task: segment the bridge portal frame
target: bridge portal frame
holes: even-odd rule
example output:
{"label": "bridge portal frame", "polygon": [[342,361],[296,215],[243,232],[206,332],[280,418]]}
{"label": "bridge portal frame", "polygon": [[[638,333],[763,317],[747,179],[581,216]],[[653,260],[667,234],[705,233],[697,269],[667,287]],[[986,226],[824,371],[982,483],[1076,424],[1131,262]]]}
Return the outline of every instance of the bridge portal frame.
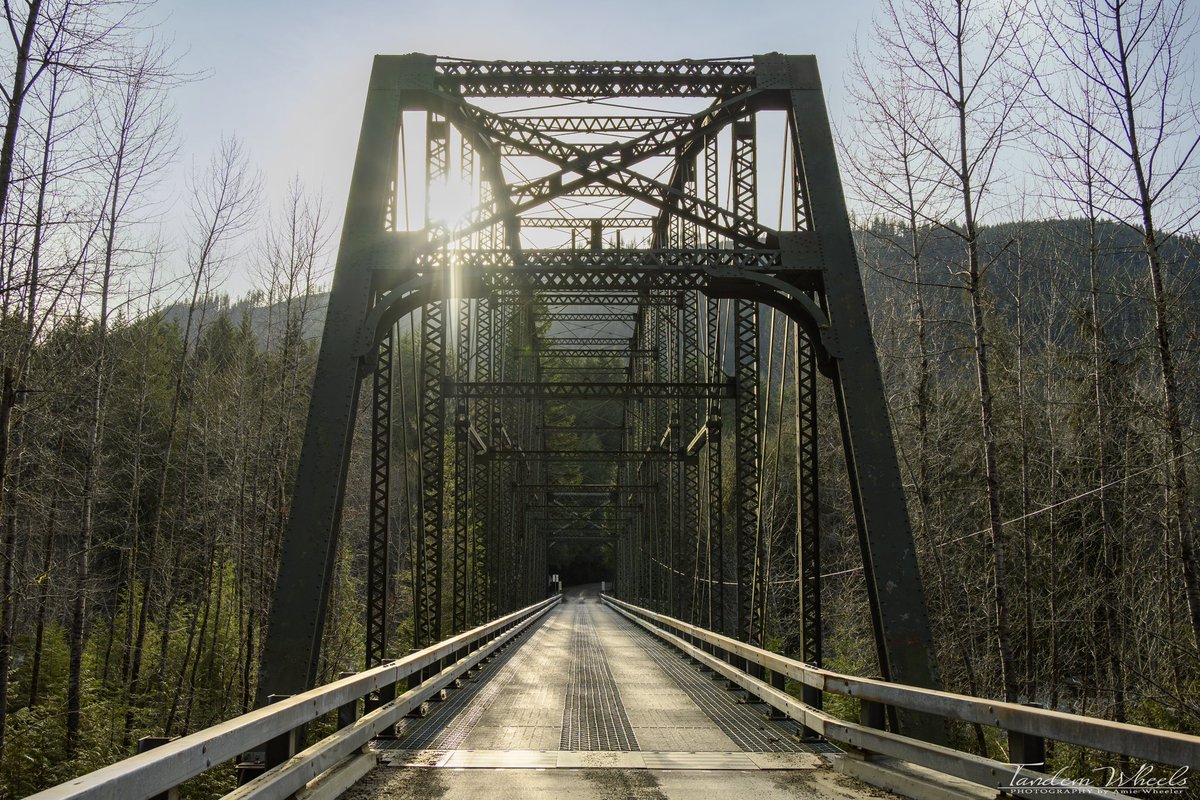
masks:
{"label": "bridge portal frame", "polygon": [[[761,520],[756,510],[757,448],[746,444],[758,426],[751,362],[758,357],[756,310],[760,304],[782,310],[796,324],[807,367],[796,372],[802,399],[796,544],[802,570],[795,600],[801,611],[800,653],[819,660],[819,542],[816,526],[815,375],[830,379],[843,443],[881,675],[886,679],[933,688],[939,686],[927,611],[870,325],[815,58],[769,54],[746,59],[668,62],[482,62],[414,54],[375,57],[289,518],[260,669],[259,696],[299,693],[315,684],[333,573],[355,420],[363,381],[391,357],[391,330],[405,315],[421,309],[421,519],[416,552],[416,646],[427,646],[443,636],[442,531],[449,301],[459,297],[486,298],[492,336],[508,337],[478,381],[538,381],[539,361],[516,356],[537,350],[531,299],[536,292],[633,294],[659,305],[670,292],[697,291],[710,299],[694,318],[710,323],[703,339],[715,344],[712,307],[719,298],[735,303],[735,420],[724,432],[739,441],[733,548],[691,568],[706,571],[720,610],[712,625],[750,639],[761,638]],[[705,113],[657,122],[650,132],[609,148],[581,151],[527,122],[478,108],[469,97],[611,96],[715,98]],[[405,111],[427,114],[427,177],[449,169],[449,129],[454,128],[480,167],[485,202],[471,222],[452,233],[434,228],[398,232],[398,143]],[[526,252],[520,241],[521,214],[590,187],[616,191],[657,209],[650,249]],[[522,500],[504,492],[518,480],[545,482],[544,466],[499,461],[477,482],[457,473],[487,460],[464,450],[454,454],[455,492],[485,491],[485,503],[454,502],[464,515],[482,507],[488,518],[455,527],[455,538],[483,527],[481,546],[513,543],[500,569],[544,563],[544,549],[512,527],[523,515]],[[753,206],[753,117],[758,111],[784,111],[794,166],[794,230],[773,230],[761,223]],[[501,398],[491,397],[475,420],[456,407],[453,429],[473,437],[479,455],[501,444],[510,426],[519,437],[537,439],[532,403],[501,422]],[[376,538],[389,536],[390,472],[385,421],[375,413],[371,569],[387,571],[390,555]],[[688,526],[679,486],[694,488],[701,469],[664,462],[658,468],[669,534],[655,544],[676,564],[687,548],[679,533]],[[716,172],[716,132],[726,125],[734,128],[734,208],[721,207],[706,176],[702,197],[696,175]],[[454,602],[452,625],[463,627],[468,613],[495,613],[520,604],[538,579],[523,588],[491,587],[486,603]],[[551,175],[520,182],[508,180],[500,163],[505,152],[537,153],[559,168]],[[383,658],[387,582],[370,579],[369,658]],[[658,182],[630,169],[637,162],[664,154],[676,160],[670,180]],[[721,441],[721,402],[706,398],[704,428],[710,446]],[[677,440],[680,408],[699,423],[700,400],[678,397],[671,415]],[[910,715],[900,725],[929,739],[941,737],[920,715]],[[724,373],[710,351],[707,365],[689,364],[685,381],[699,382],[703,372]],[[374,381],[373,411],[390,402],[391,380]],[[477,243],[467,263],[449,247],[470,235]],[[470,569],[469,544],[454,538],[454,561]],[[670,585],[653,593],[680,606],[685,595]],[[455,573],[454,591],[488,582],[480,573],[469,582]],[[631,352],[650,329],[638,314]],[[737,576],[737,598],[720,599],[730,575]],[[709,516],[720,515],[721,497],[707,501]],[[624,547],[623,568],[630,571],[632,547]],[[710,452],[704,475],[720,470]],[[458,355],[454,370],[471,362]]]}

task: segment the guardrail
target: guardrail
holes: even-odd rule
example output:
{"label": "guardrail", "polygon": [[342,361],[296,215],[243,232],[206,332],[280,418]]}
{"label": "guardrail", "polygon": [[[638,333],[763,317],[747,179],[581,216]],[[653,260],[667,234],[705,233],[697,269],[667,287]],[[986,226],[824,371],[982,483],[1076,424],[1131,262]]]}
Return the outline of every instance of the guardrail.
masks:
{"label": "guardrail", "polygon": [[[847,675],[814,667],[603,594],[601,597],[610,607],[818,734],[864,754],[878,754],[906,761],[1016,796],[1044,797],[1048,793],[1046,781],[1053,780],[1053,795],[1064,796],[1123,798],[1130,796],[1077,782],[1015,767],[1016,763],[1035,765],[1044,763],[1045,740],[1054,740],[1150,762],[1186,768],[1200,767],[1200,737],[1021,705]],[[1013,765],[883,730],[888,706],[953,720],[999,728],[1007,733]],[[782,677],[790,678],[819,692],[828,692],[859,700],[861,725],[841,720],[782,691]],[[771,672],[765,680],[741,669],[739,661]],[[1024,788],[1012,785],[1016,777],[1041,784]]]}
{"label": "guardrail", "polygon": [[[356,754],[363,746],[521,633],[562,599],[557,595],[405,657],[288,698],[149,750],[31,796],[28,800],[133,800],[166,796],[184,782],[212,768],[256,750],[267,752],[267,770],[226,796],[227,800],[276,800],[289,797],[314,779]],[[293,743],[302,727],[335,710],[338,714],[338,731],[293,755]],[[358,701],[374,693],[395,698],[358,717]],[[424,679],[396,696],[399,683],[413,676]]]}

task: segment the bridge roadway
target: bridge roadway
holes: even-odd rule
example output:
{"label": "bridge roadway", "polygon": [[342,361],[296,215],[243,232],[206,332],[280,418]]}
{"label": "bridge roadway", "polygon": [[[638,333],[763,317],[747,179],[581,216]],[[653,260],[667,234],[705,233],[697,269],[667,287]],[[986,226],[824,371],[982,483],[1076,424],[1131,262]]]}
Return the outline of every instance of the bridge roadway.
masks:
{"label": "bridge roadway", "polygon": [[776,799],[889,797],[838,773],[830,767],[839,750],[823,743],[800,743],[795,722],[767,720],[764,706],[745,703],[745,693],[731,691],[674,650],[600,602],[596,587],[568,590],[565,601],[444,701],[433,703],[427,717],[406,719],[397,727],[397,738],[376,743],[381,764],[343,796],[348,800],[405,799],[557,798],[662,800],[666,798]]}

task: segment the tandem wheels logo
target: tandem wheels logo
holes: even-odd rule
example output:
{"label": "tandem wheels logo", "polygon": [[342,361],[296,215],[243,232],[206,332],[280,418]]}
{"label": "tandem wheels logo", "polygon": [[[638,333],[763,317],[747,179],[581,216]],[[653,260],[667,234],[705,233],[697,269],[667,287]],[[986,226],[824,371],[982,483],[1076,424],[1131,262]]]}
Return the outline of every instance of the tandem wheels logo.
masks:
{"label": "tandem wheels logo", "polygon": [[1002,791],[1018,789],[1023,796],[1042,795],[1069,795],[1077,793],[1081,788],[1101,789],[1136,797],[1155,797],[1186,796],[1189,785],[1189,767],[1166,768],[1143,765],[1128,773],[1113,767],[1102,767],[1092,770],[1092,777],[1070,777],[1065,774],[1065,768],[1051,774],[1031,770],[1043,767],[1042,763],[1027,764],[1010,764],[1014,771],[1006,784],[999,787]]}

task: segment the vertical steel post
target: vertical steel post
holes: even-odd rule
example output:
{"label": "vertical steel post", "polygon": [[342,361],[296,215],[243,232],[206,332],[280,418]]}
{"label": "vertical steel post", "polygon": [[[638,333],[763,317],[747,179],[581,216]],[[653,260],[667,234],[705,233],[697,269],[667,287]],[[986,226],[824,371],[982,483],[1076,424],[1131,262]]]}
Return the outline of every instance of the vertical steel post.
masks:
{"label": "vertical steel post", "polygon": [[[439,281],[442,297],[423,306],[421,325],[421,371],[420,436],[422,471],[422,534],[417,553],[416,575],[417,595],[414,611],[414,646],[420,648],[436,643],[443,636],[442,603],[444,569],[442,560],[445,507],[445,411],[444,386],[447,370],[447,291],[450,275],[440,275]],[[433,186],[445,181],[449,172],[449,125],[444,119],[431,111],[426,114],[426,155],[425,206],[427,223]]]}
{"label": "vertical steel post", "polygon": [[[452,633],[457,634],[469,628],[470,551],[468,538],[471,532],[470,509],[470,421],[467,398],[459,398],[455,408],[453,500],[454,518],[452,572]],[[455,373],[460,381],[469,381],[470,351],[469,346],[470,300],[460,299],[457,303]]]}
{"label": "vertical steel post", "polygon": [[[493,499],[491,492],[491,463],[485,458],[479,458],[478,454],[472,461],[471,478],[475,525],[471,545],[473,551],[472,578],[474,589],[472,599],[471,618],[474,625],[480,624],[490,616],[489,599],[491,595],[490,560],[490,509]],[[492,381],[492,310],[490,301],[485,297],[476,301],[474,367],[476,380]],[[495,447],[494,435],[491,429],[491,402],[477,399],[472,407],[472,423],[487,447]]]}
{"label": "vertical steel post", "polygon": [[[735,405],[735,468],[737,564],[738,580],[738,637],[753,644],[762,644],[764,625],[758,600],[764,587],[759,499],[759,412],[758,377],[760,353],[757,302],[738,300],[734,306],[734,347],[736,392]],[[752,116],[733,122],[733,202],[735,213],[743,219],[757,220],[756,141],[755,120]]]}
{"label": "vertical steel post", "polygon": [[[710,558],[714,595],[714,615],[715,629],[725,635],[736,635],[736,592],[733,587],[737,577],[736,569],[730,569],[734,549],[730,545],[726,524],[723,479],[724,446],[722,404],[720,399],[709,400],[709,409],[706,425],[708,430],[707,455],[707,476],[710,518],[709,522],[710,540],[713,544]],[[716,382],[725,379],[724,356],[724,344],[728,331],[722,324],[722,302],[718,299],[710,299],[708,303],[708,328],[711,338],[709,345],[711,356],[711,381]]]}
{"label": "vertical steel post", "polygon": [[367,552],[365,669],[371,669],[387,659],[387,633],[389,600],[390,558],[390,525],[391,521],[390,486],[393,367],[393,336],[390,330],[377,347],[373,377],[373,398],[371,428],[371,471]]}
{"label": "vertical steel post", "polygon": [[444,299],[424,305],[421,324],[421,382],[419,422],[422,470],[421,487],[422,532],[417,551],[416,576],[417,596],[414,611],[414,646],[418,648],[429,646],[442,639],[442,554],[444,507],[444,464],[445,414],[443,394],[446,365]]}
{"label": "vertical steel post", "polygon": [[[796,430],[797,564],[799,615],[799,647],[789,641],[788,655],[814,666],[822,667],[821,562],[820,531],[817,366],[812,344],[797,325],[794,334],[794,353],[796,408]],[[816,709],[823,706],[822,691],[806,684],[802,689],[802,700]]]}
{"label": "vertical steel post", "polygon": [[761,643],[762,622],[757,613],[756,592],[761,561],[761,545],[759,533],[758,476],[759,458],[758,391],[758,368],[759,348],[757,304],[746,301],[734,301],[734,361],[736,388],[735,409],[735,530],[737,577],[737,634],[740,639],[755,644]]}

